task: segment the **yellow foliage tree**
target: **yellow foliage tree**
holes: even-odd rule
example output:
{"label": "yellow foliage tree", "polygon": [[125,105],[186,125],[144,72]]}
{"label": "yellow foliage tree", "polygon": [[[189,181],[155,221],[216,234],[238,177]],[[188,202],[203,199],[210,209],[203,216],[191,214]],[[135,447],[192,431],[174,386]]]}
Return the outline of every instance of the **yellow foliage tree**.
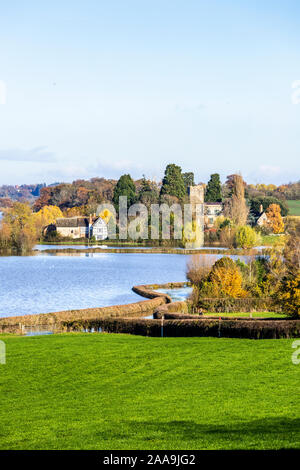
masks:
{"label": "yellow foliage tree", "polygon": [[230,219],[226,219],[223,215],[221,215],[217,217],[216,218],[214,222],[214,229],[215,227],[218,231],[219,230],[221,225],[224,224],[225,220],[229,220]]}
{"label": "yellow foliage tree", "polygon": [[9,224],[4,222],[1,224],[0,231],[0,249],[7,249],[11,247],[11,228]]}
{"label": "yellow foliage tree", "polygon": [[36,230],[37,236],[40,237],[44,228],[49,225],[55,223],[57,218],[63,217],[63,213],[61,211],[59,207],[51,205],[47,206],[45,206],[40,210],[37,212],[32,214],[32,216]]}
{"label": "yellow foliage tree", "polygon": [[277,204],[271,204],[268,208],[266,212],[266,215],[268,220],[267,224],[272,228],[273,233],[277,234],[282,233],[283,233],[284,229],[284,223],[281,214],[281,210],[279,205]]}
{"label": "yellow foliage tree", "polygon": [[81,216],[85,215],[84,210],[85,210],[85,206],[77,207],[79,206],[73,206],[75,207],[65,209],[63,213],[63,216],[66,217],[72,217]]}
{"label": "yellow foliage tree", "polygon": [[282,306],[284,313],[285,313],[294,317],[300,317],[300,270],[293,278],[283,281],[281,285],[279,290],[275,296],[275,300]]}
{"label": "yellow foliage tree", "polygon": [[236,233],[235,236],[235,242],[238,247],[247,248],[251,248],[259,244],[260,242],[260,238],[253,228],[247,225],[238,228]]}
{"label": "yellow foliage tree", "polygon": [[218,297],[222,297],[239,298],[244,297],[248,294],[242,287],[243,279],[238,267],[218,267],[215,269],[213,269],[210,275],[210,281],[212,285],[212,289],[214,296]]}
{"label": "yellow foliage tree", "polygon": [[36,231],[31,209],[29,205],[27,204],[16,202],[5,214],[2,225],[1,231],[4,235],[10,247],[20,252],[28,251],[33,247],[36,242]]}
{"label": "yellow foliage tree", "polygon": [[223,257],[216,261],[211,270],[206,282],[203,285],[204,291],[206,291],[209,296],[220,298],[221,297],[227,297],[236,298],[245,297],[248,293],[242,288],[243,280],[241,272],[238,266],[231,258],[227,257]]}

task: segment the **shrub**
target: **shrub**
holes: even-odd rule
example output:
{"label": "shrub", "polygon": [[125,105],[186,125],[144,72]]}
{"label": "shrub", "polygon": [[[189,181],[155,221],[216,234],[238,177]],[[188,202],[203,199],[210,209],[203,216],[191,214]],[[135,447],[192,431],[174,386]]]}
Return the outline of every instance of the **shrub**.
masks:
{"label": "shrub", "polygon": [[[220,228],[219,232],[218,233],[220,242],[222,246],[225,246],[231,248],[234,246],[236,228],[228,224]],[[225,219],[228,220],[230,219]]]}
{"label": "shrub", "polygon": [[245,297],[247,294],[243,287],[243,278],[238,266],[230,257],[223,257],[215,262],[211,268],[209,260],[205,257],[196,257],[198,256],[192,258],[188,266],[187,276],[193,286],[193,293],[191,299],[193,305],[197,307],[201,298],[206,297],[227,298],[225,297],[236,298]]}
{"label": "shrub", "polygon": [[240,270],[242,274],[243,280],[243,285],[244,289],[248,291],[250,295],[255,296],[260,296],[265,297],[269,295],[264,293],[264,283],[266,279],[267,269],[267,259],[263,257],[259,257],[257,258],[253,257],[249,263],[247,264],[239,260],[241,259],[236,260],[236,263]]}
{"label": "shrub", "polygon": [[210,244],[212,243],[213,244],[219,241],[219,239],[217,231],[214,229],[208,229],[210,230],[205,230],[204,235],[204,242]]}
{"label": "shrub", "polygon": [[187,271],[186,275],[188,280],[194,285],[200,286],[201,282],[206,279],[209,273],[216,258],[212,260],[206,256],[200,255],[193,255],[188,262],[187,267]]}
{"label": "shrub", "polygon": [[254,229],[247,225],[246,226],[242,226],[238,228],[236,233],[235,236],[235,244],[237,247],[246,248],[251,248],[258,245],[260,241],[260,237],[259,236]]}
{"label": "shrub", "polygon": [[275,293],[274,298],[282,307],[282,308],[285,313],[294,317],[300,317],[300,270],[296,276],[290,279],[284,279],[281,284],[279,290]]}
{"label": "shrub", "polygon": [[[164,320],[163,336],[169,337],[229,337],[234,338],[267,339],[300,337],[300,321],[294,320],[237,320],[199,319],[195,320]],[[161,320],[120,319],[108,319],[101,319],[76,322],[65,322],[64,327],[67,331],[84,329],[89,330],[93,328],[96,332],[101,328],[102,331],[113,333],[122,333],[149,336],[161,336]]]}
{"label": "shrub", "polygon": [[208,277],[208,283],[210,283],[211,297],[230,297],[232,298],[245,297],[247,292],[242,289],[243,279],[241,273],[236,263],[232,259],[227,257],[223,257],[214,264]]}
{"label": "shrub", "polygon": [[200,298],[198,304],[197,310],[201,310],[218,313],[241,312],[263,311],[262,312],[268,311],[281,312],[281,307],[278,305],[274,305],[273,298],[260,298],[246,297],[244,298]]}

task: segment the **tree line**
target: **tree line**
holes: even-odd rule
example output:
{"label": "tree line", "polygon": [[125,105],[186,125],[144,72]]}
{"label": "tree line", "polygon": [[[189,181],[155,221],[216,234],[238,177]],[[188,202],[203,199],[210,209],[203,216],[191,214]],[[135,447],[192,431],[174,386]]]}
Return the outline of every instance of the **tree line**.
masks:
{"label": "tree line", "polygon": [[[181,167],[172,163],[167,165],[161,183],[157,183],[148,179],[144,176],[139,180],[133,180],[130,174],[124,174],[117,180],[108,180],[104,178],[93,178],[89,180],[77,180],[70,184],[65,183],[56,185],[39,187],[39,197],[30,205],[17,206],[8,198],[3,198],[5,203],[7,217],[3,221],[1,231],[1,247],[6,246],[11,238],[11,246],[15,248],[21,244],[20,240],[35,239],[29,235],[31,231],[24,237],[25,230],[19,230],[17,222],[12,223],[16,213],[20,213],[20,207],[23,207],[24,213],[28,215],[26,226],[36,225],[38,218],[37,214],[49,211],[51,207],[55,213],[65,217],[78,216],[88,216],[95,213],[99,204],[107,202],[113,203],[118,214],[120,196],[126,196],[128,206],[138,202],[145,204],[149,210],[151,204],[184,204],[189,202],[188,188],[195,185],[194,172],[183,172]],[[284,229],[283,218],[289,212],[281,192],[281,198],[269,195],[272,191],[278,194],[278,187],[252,187],[246,183],[240,174],[228,175],[226,182],[222,184],[218,173],[213,173],[205,187],[205,202],[220,202],[223,206],[222,215],[218,217],[213,228],[205,232],[206,241],[211,243],[218,242],[225,246],[233,246],[247,248],[257,245],[260,240],[260,234],[275,233],[282,233]],[[258,230],[253,228],[262,210],[266,212],[268,220],[267,224]],[[47,222],[52,223],[50,218],[41,217],[45,227]],[[35,240],[40,239],[42,235],[36,232]],[[23,223],[20,218],[20,226]],[[22,244],[26,246],[27,241]]]}

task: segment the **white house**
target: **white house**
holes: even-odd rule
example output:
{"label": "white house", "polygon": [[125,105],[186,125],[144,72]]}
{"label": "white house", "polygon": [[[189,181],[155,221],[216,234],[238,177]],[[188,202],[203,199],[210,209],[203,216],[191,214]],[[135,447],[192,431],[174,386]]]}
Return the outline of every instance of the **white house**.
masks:
{"label": "white house", "polygon": [[263,207],[261,204],[259,210],[259,215],[256,221],[256,225],[261,226],[262,226],[268,223],[268,219],[266,214],[263,209]]}
{"label": "white house", "polygon": [[223,210],[223,206],[222,202],[205,202],[204,205],[204,220],[205,226],[209,228],[214,226],[214,223],[217,217],[221,215]]}
{"label": "white house", "polygon": [[91,227],[92,232],[92,236],[94,236],[96,240],[103,240],[107,238],[108,236],[108,231],[107,226],[103,219],[100,217],[98,217],[93,223]]}
{"label": "white house", "polygon": [[56,221],[56,230],[61,236],[75,238],[90,238],[94,236],[96,240],[105,240],[108,236],[108,232],[107,225],[101,217],[81,217],[59,218]]}
{"label": "white house", "polygon": [[266,213],[264,212],[262,212],[256,221],[256,225],[261,226],[262,226],[268,223],[268,219]]}

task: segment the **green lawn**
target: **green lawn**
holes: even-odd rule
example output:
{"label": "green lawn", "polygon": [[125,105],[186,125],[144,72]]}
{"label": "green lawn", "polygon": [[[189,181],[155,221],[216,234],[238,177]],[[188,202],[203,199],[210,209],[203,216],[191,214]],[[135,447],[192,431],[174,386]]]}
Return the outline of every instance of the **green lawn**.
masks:
{"label": "green lawn", "polygon": [[287,202],[289,209],[289,215],[296,216],[300,216],[300,200],[288,200]]}
{"label": "green lawn", "polygon": [[[220,317],[250,317],[250,313],[248,312],[234,312],[224,313],[208,312],[203,315]],[[283,319],[287,317],[286,316],[285,314],[270,312],[251,312],[252,318],[279,318]]]}
{"label": "green lawn", "polygon": [[278,243],[284,239],[284,235],[276,235],[272,234],[274,235],[262,235],[261,238],[261,246],[273,246],[273,245]]}
{"label": "green lawn", "polygon": [[152,338],[126,335],[90,334],[66,334],[35,337],[0,336],[7,346],[7,365],[0,365],[0,449],[7,449],[237,449],[271,449],[300,447],[300,405],[299,382],[300,366],[291,364],[292,340],[252,340],[201,338]]}

